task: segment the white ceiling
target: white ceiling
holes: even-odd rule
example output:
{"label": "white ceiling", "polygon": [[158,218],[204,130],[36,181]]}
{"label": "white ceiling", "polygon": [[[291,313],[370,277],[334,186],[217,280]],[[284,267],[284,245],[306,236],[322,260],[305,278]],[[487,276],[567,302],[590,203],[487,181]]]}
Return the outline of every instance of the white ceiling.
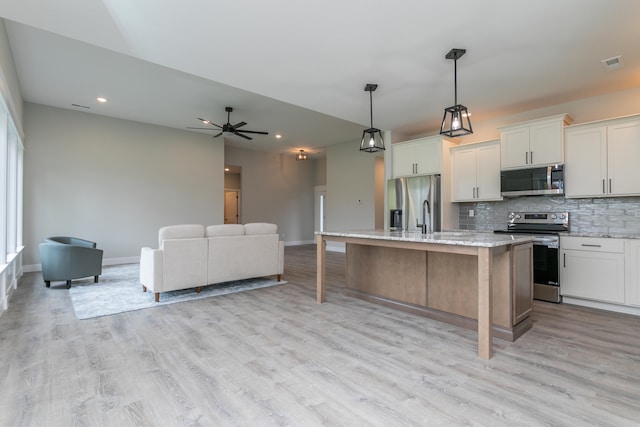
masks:
{"label": "white ceiling", "polygon": [[[182,129],[201,124],[194,118],[203,117],[219,124],[226,122],[225,106],[234,107],[230,122],[247,121],[246,129],[270,132],[270,136],[256,136],[254,140],[226,139],[227,144],[258,150],[321,153],[326,145],[358,140],[364,128],[369,127],[369,94],[363,91],[365,83],[378,83],[378,90],[373,94],[374,126],[409,136],[437,132],[444,108],[453,104],[453,61],[444,58],[451,48],[466,48],[468,53],[458,61],[458,101],[468,107],[474,122],[619,90],[640,87],[640,24],[640,0],[540,0],[533,2],[506,0],[461,0],[449,2],[420,0],[275,0],[267,1],[155,0],[4,0],[0,6],[0,17],[7,19],[7,29],[25,101]],[[623,54],[624,68],[607,73],[600,61]],[[98,95],[110,99],[106,105],[94,101]],[[73,107],[74,102],[91,109]],[[284,136],[276,141],[276,132]]]}

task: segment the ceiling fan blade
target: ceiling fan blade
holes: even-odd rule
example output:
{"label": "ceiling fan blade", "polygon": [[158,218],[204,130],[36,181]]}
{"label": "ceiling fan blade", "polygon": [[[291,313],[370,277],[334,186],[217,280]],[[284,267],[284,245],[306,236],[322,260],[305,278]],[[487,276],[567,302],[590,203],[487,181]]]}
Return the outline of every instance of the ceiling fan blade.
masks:
{"label": "ceiling fan blade", "polygon": [[216,129],[209,128],[193,127],[186,127],[186,129],[192,129],[209,130],[214,130]]}
{"label": "ceiling fan blade", "polygon": [[199,118],[197,118],[197,119],[206,124],[211,124],[209,125],[215,126],[219,128],[221,128],[223,127],[210,121],[205,119]]}
{"label": "ceiling fan blade", "polygon": [[219,133],[218,134],[213,136],[212,138],[216,138],[222,135],[224,133],[221,132]]}
{"label": "ceiling fan blade", "polygon": [[236,131],[234,131],[233,134],[234,134],[241,137],[246,139],[248,140],[252,140],[253,138],[247,136],[240,133]]}
{"label": "ceiling fan blade", "polygon": [[238,132],[248,133],[257,134],[268,135],[268,132],[257,131],[245,130],[241,130]]}
{"label": "ceiling fan blade", "polygon": [[246,125],[247,123],[243,121],[235,125],[233,125],[233,128],[237,129],[238,128]]}

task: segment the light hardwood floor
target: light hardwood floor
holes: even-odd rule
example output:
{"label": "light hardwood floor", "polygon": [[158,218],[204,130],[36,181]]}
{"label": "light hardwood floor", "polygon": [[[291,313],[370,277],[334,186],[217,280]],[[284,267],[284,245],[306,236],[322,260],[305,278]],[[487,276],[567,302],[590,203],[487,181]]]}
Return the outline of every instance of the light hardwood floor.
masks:
{"label": "light hardwood floor", "polygon": [[475,332],[344,296],[344,254],[328,253],[327,304],[315,303],[315,246],[286,247],[285,286],[171,305],[90,320],[76,320],[65,284],[54,284],[46,290],[38,273],[25,273],[7,311],[0,319],[0,426],[317,426],[427,426],[434,425],[539,426],[628,426],[640,424],[640,318],[563,305],[535,302],[533,328],[514,343],[494,339],[495,357],[487,362],[477,357]]}

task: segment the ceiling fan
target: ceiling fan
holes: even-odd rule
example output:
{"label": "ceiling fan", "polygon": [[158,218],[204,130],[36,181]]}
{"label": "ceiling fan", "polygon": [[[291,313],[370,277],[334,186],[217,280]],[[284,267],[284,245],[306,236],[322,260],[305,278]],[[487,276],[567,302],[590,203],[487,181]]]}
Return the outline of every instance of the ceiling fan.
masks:
{"label": "ceiling fan", "polygon": [[233,125],[230,122],[230,114],[234,109],[231,107],[225,107],[225,110],[228,114],[228,119],[227,123],[221,126],[210,121],[200,118],[197,119],[203,122],[203,123],[212,126],[204,128],[192,127],[187,127],[187,129],[196,129],[211,130],[212,128],[216,130],[220,130],[220,132],[212,137],[216,138],[226,133],[230,133],[252,141],[253,138],[243,134],[245,133],[254,134],[268,135],[268,132],[255,131],[247,130],[239,130],[238,128],[246,125],[247,123],[243,121]]}

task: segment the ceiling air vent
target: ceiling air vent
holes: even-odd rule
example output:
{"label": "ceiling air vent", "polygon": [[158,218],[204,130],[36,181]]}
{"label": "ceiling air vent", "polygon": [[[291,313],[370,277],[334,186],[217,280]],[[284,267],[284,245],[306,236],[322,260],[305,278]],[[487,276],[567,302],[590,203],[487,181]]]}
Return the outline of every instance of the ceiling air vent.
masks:
{"label": "ceiling air vent", "polygon": [[618,56],[601,61],[606,70],[609,71],[615,70],[621,68],[623,64],[623,60],[621,55],[619,56]]}

